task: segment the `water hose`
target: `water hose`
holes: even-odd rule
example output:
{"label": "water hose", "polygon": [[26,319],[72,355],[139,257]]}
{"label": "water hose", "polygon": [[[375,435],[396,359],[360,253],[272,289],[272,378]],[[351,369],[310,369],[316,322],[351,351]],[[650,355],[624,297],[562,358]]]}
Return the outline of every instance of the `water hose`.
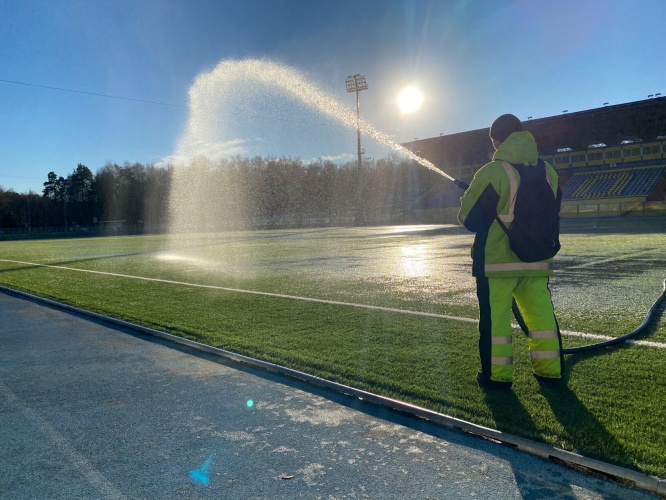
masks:
{"label": "water hose", "polygon": [[619,337],[602,342],[585,346],[562,349],[563,354],[570,354],[586,352],[619,344],[636,336],[644,331],[649,326],[652,321],[654,314],[666,297],[666,278],[664,281],[664,288],[660,296],[658,297],[649,310],[644,320],[639,327],[632,331]]}
{"label": "water hose", "polygon": [[[562,354],[574,354],[581,353],[612,346],[622,343],[642,333],[649,326],[653,319],[655,313],[666,298],[666,278],[663,285],[663,291],[650,308],[643,322],[637,328],[630,332],[616,338],[601,342],[584,346],[562,349]],[[512,310],[515,318],[522,331],[529,337],[529,331],[526,325],[514,298],[512,305]],[[453,178],[452,182],[457,186],[464,191],[470,186],[463,181]]]}

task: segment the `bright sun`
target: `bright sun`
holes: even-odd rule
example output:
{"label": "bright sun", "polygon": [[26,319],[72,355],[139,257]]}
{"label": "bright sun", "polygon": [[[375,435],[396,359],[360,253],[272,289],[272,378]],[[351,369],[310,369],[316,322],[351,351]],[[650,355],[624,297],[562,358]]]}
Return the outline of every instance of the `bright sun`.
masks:
{"label": "bright sun", "polygon": [[413,113],[419,109],[423,102],[423,95],[417,88],[410,86],[402,90],[397,99],[398,106],[403,114]]}

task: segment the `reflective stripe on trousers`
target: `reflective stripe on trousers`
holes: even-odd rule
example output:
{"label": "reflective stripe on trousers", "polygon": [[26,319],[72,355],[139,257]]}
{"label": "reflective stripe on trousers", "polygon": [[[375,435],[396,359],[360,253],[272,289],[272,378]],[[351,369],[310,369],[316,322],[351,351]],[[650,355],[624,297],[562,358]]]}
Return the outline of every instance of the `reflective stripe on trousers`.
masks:
{"label": "reflective stripe on trousers", "polygon": [[483,375],[495,381],[511,381],[513,374],[513,353],[511,317],[511,306],[513,297],[515,297],[530,332],[528,343],[532,368],[536,374],[545,377],[559,378],[562,373],[561,339],[554,314],[547,277],[495,278],[477,277],[477,296],[479,300],[480,311],[479,332],[479,351],[481,359],[481,370]]}

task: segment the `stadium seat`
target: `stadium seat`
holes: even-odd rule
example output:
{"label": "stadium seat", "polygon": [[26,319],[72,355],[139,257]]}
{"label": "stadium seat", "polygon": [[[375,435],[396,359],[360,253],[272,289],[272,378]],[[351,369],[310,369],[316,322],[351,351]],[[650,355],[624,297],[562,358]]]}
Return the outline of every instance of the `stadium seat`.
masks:
{"label": "stadium seat", "polygon": [[603,198],[612,198],[648,196],[666,170],[664,166],[612,172],[592,172],[575,174],[563,188],[563,200],[587,200]]}

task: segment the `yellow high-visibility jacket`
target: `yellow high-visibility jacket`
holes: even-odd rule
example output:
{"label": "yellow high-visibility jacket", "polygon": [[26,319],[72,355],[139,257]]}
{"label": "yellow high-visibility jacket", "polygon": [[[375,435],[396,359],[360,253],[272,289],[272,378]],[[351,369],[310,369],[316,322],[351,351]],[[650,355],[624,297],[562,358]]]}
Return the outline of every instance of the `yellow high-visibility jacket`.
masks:
{"label": "yellow high-visibility jacket", "polygon": [[[536,166],[538,162],[537,144],[531,133],[526,131],[512,133],[499,147],[493,155],[493,160],[478,170],[462,198],[458,219],[466,228],[476,234],[472,250],[474,276],[498,277],[505,276],[551,276],[553,271],[552,259],[531,263],[522,262],[510,249],[508,236],[493,217],[497,214],[507,227],[511,227],[517,190],[520,183],[520,176],[510,163]],[[548,179],[555,197],[559,188],[558,177],[551,164],[545,163]]]}

